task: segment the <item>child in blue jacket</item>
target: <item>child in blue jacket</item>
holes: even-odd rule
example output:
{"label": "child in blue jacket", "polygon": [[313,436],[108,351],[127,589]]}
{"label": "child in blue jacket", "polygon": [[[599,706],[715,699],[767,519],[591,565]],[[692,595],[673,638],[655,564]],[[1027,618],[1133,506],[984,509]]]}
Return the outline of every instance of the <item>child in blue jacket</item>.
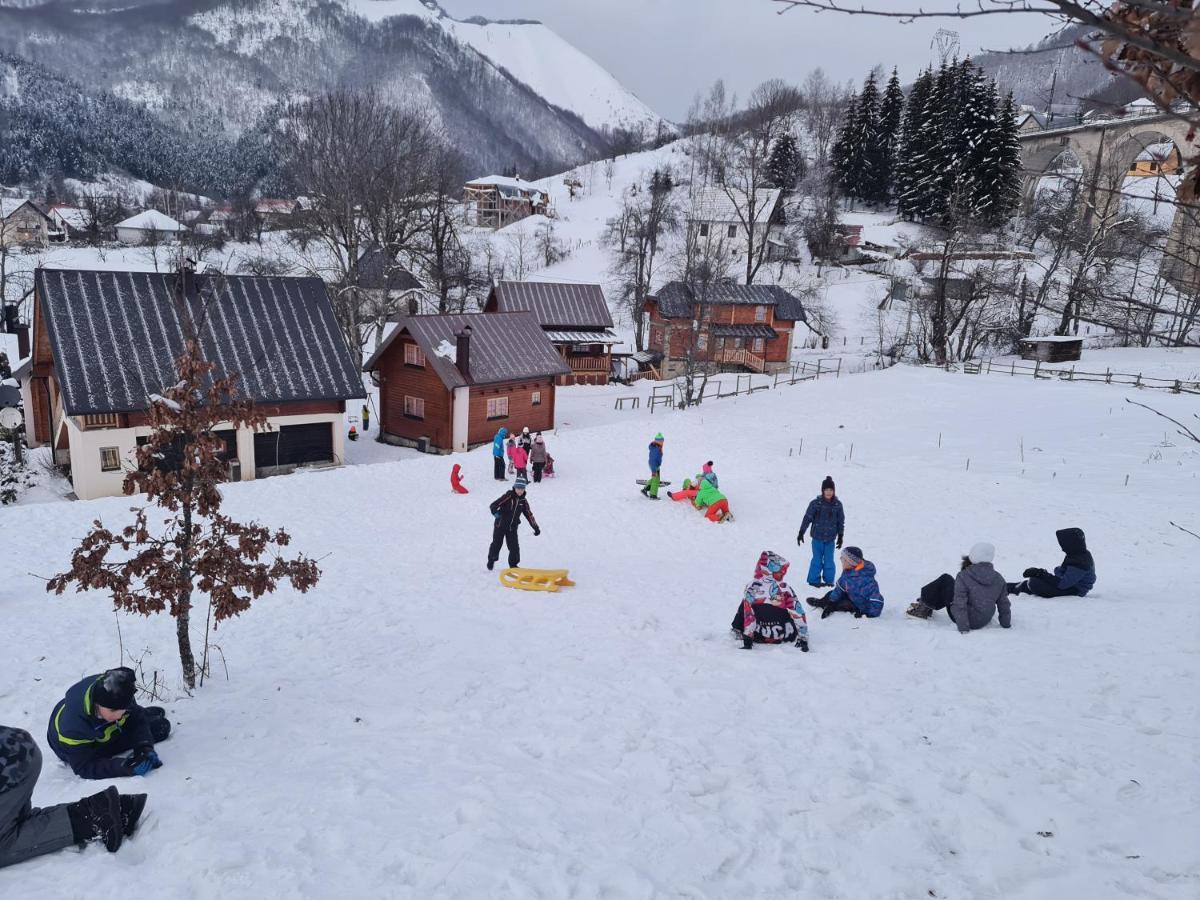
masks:
{"label": "child in blue jacket", "polygon": [[836,494],[835,484],[831,476],[827,475],[821,484],[821,494],[810,502],[806,510],[797,538],[798,545],[803,544],[806,530],[811,526],[812,558],[808,572],[807,583],[813,587],[827,587],[833,585],[836,572],[834,560],[834,550],[842,547],[845,523],[844,509]]}
{"label": "child in blue jacket", "polygon": [[822,598],[808,598],[809,607],[821,609],[823,619],[838,611],[850,612],[857,618],[865,617],[874,618],[881,614],[884,603],[876,578],[876,569],[874,564],[864,558],[862,550],[851,545],[842,550],[841,557],[843,570],[834,588]]}

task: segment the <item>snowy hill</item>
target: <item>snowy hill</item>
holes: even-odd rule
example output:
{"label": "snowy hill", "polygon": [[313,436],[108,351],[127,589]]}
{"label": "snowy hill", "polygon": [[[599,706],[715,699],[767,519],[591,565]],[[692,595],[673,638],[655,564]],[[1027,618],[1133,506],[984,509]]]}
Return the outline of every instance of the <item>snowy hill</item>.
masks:
{"label": "snowy hill", "polygon": [[[1167,526],[1168,518],[1194,527],[1198,457],[1177,441],[1164,442],[1161,421],[1121,401],[1145,393],[1117,387],[897,369],[709,403],[690,413],[612,410],[612,391],[582,388],[560,393],[559,432],[549,437],[560,475],[530,491],[543,536],[521,529],[527,566],[568,566],[579,586],[557,595],[505,591],[483,565],[495,486],[487,447],[459,457],[471,495],[449,492],[449,459],[429,456],[227,486],[229,512],[289,528],[294,550],[319,556],[325,577],[313,594],[268,597],[216,632],[227,666],[190,700],[178,692],[171,622],[121,616],[125,650],[168,677],[174,734],[160,749],[165,767],[117,787],[150,793],[144,825],[118,854],[70,850],[0,870],[0,896],[77,898],[124,894],[135,881],[159,897],[749,897],[1192,898],[1200,779],[1195,753],[1198,606],[1190,601],[1199,573],[1193,539]],[[0,654],[1,718],[43,740],[48,712],[69,683],[119,660],[113,613],[102,596],[47,597],[40,577],[58,572],[93,518],[124,522],[127,499],[0,508],[0,601],[5,651]],[[786,646],[739,651],[727,628],[760,550],[771,547],[793,560],[788,580],[802,591],[808,548],[794,545],[801,510],[827,472],[835,477],[847,510],[847,538],[877,564],[886,607],[880,620],[810,617],[811,654]],[[1099,585],[1087,599],[1017,598],[1012,627],[959,635],[942,613],[923,623],[902,614],[922,583],[948,570],[975,540],[993,540],[1001,574],[1059,562],[1053,529],[1082,525],[1099,565]],[[682,505],[638,496],[649,436],[666,432],[666,474],[677,481],[713,458],[738,521],[713,526]],[[67,802],[92,789],[48,756],[33,803]],[[1169,393],[1152,399],[1167,414],[1188,416],[1195,403]]]}
{"label": "snowy hill", "polygon": [[40,64],[58,75],[144,106],[173,126],[203,136],[218,134],[230,139],[264,125],[274,103],[341,87],[372,87],[401,102],[424,104],[479,171],[517,167],[525,174],[541,174],[605,155],[613,129],[633,125],[652,133],[660,119],[597,64],[539,23],[457,22],[434,4],[407,0],[212,0],[199,3],[138,1],[101,6],[86,0],[58,0],[20,7],[0,4],[0,51]]}

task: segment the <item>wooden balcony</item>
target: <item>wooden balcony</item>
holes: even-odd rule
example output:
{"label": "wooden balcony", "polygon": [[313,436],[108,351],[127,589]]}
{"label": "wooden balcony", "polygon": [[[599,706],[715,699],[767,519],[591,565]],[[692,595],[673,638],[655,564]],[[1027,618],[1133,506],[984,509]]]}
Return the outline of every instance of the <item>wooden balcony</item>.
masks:
{"label": "wooden balcony", "polygon": [[744,367],[754,372],[763,373],[766,369],[766,359],[745,349],[717,349],[712,353],[711,360],[716,363],[723,365],[735,365]]}
{"label": "wooden balcony", "polygon": [[91,430],[108,429],[121,427],[120,414],[112,414],[85,415],[80,417],[81,421],[80,423],[82,430]]}
{"label": "wooden balcony", "polygon": [[600,356],[580,356],[564,356],[564,361],[573,371],[582,372],[600,372],[607,373],[611,366],[611,360],[608,355]]}

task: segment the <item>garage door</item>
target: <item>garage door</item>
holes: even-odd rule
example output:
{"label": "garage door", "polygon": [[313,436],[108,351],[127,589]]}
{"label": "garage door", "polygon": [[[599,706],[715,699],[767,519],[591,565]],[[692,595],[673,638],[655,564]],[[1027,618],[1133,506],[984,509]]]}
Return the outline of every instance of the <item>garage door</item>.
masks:
{"label": "garage door", "polygon": [[314,423],[282,426],[278,431],[257,433],[255,437],[255,469],[333,461],[333,423]]}

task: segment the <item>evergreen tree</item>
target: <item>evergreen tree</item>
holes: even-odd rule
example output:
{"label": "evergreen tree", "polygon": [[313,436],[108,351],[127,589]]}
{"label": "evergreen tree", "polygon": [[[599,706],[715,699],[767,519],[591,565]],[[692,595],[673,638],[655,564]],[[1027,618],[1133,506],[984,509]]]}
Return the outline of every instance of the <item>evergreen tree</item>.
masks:
{"label": "evergreen tree", "polygon": [[987,214],[990,225],[1000,225],[1016,212],[1020,204],[1022,185],[1022,169],[1021,152],[1017,124],[1017,107],[1010,91],[1002,103],[998,104],[999,111],[992,139],[996,147],[995,179],[991,191],[992,199]]}
{"label": "evergreen tree", "polygon": [[849,194],[848,186],[852,179],[854,171],[852,160],[855,151],[852,149],[856,142],[855,129],[857,121],[858,96],[852,93],[848,100],[841,125],[830,152],[830,161],[838,186],[843,194]]}
{"label": "evergreen tree", "polygon": [[894,68],[885,90],[880,106],[879,121],[877,137],[879,149],[879,175],[877,183],[879,187],[875,201],[879,205],[886,205],[895,197],[896,167],[896,159],[900,142],[905,100],[897,70]]}
{"label": "evergreen tree", "polygon": [[899,214],[908,219],[920,218],[918,186],[922,172],[920,160],[926,155],[927,133],[924,129],[933,87],[933,74],[931,69],[927,69],[918,76],[911,89],[906,103],[894,165],[895,180],[893,191]]}
{"label": "evergreen tree", "polygon": [[881,146],[880,129],[881,102],[875,73],[873,70],[864,83],[857,110],[859,120],[856,129],[861,150],[856,163],[855,196],[865,203],[876,205],[887,202],[888,187],[883,170],[885,153]]}
{"label": "evergreen tree", "polygon": [[767,164],[767,181],[772,186],[790,192],[804,175],[805,163],[793,135],[785,132],[774,143]]}

